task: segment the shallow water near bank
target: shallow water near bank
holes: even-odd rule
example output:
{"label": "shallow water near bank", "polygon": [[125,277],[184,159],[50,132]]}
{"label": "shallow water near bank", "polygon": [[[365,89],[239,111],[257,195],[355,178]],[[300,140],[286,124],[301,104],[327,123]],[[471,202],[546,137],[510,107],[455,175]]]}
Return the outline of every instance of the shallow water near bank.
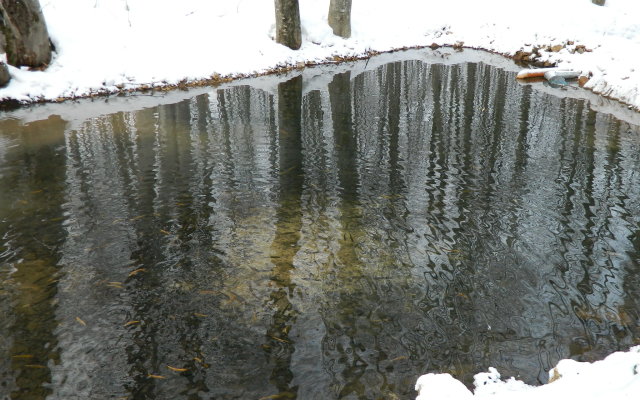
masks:
{"label": "shallow water near bank", "polygon": [[278,81],[248,80],[162,105],[147,104],[142,108],[71,119],[62,113],[41,118],[8,118],[0,121],[0,305],[0,392],[3,398],[258,399],[413,398],[415,379],[426,372],[448,372],[469,384],[474,374],[490,367],[533,384],[546,382],[547,372],[559,359],[595,360],[640,341],[640,126],[594,110],[587,99],[554,96],[546,89],[517,83],[513,72],[482,63],[436,64],[407,60],[316,71],[316,76],[291,76]]}

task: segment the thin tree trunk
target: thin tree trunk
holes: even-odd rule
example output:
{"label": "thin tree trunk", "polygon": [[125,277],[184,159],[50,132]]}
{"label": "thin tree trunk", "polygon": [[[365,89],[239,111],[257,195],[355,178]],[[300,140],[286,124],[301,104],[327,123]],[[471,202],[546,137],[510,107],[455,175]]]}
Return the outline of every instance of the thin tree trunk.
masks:
{"label": "thin tree trunk", "polygon": [[294,50],[300,49],[301,43],[301,26],[298,0],[275,0],[276,30],[276,42],[284,45]]}
{"label": "thin tree trunk", "polygon": [[331,0],[330,2],[328,18],[328,22],[333,31],[334,34],[348,39],[351,35],[351,12],[352,0]]}
{"label": "thin tree trunk", "polygon": [[4,62],[0,62],[0,88],[7,86],[9,82],[11,79],[7,66]]}

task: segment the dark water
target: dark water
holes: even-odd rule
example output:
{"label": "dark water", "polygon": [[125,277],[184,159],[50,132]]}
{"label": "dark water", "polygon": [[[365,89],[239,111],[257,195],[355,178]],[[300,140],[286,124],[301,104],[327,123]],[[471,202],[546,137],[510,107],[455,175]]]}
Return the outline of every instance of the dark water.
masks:
{"label": "dark water", "polygon": [[214,91],[177,103],[71,122],[56,116],[38,122],[0,121],[0,393],[4,399],[411,399],[416,378],[425,372],[448,372],[470,384],[473,375],[490,367],[532,383],[546,382],[547,372],[561,357],[590,361],[640,342],[640,128],[593,111],[586,100],[556,98],[515,82],[513,74],[483,64],[433,65],[405,60],[359,74],[348,72],[328,77],[328,84],[311,91],[301,76],[280,84],[271,92],[247,86]]}

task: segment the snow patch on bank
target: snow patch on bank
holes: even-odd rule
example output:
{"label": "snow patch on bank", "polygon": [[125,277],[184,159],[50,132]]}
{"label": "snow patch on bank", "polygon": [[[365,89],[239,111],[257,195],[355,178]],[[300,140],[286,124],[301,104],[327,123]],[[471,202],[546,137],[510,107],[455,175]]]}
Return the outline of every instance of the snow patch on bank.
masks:
{"label": "snow patch on bank", "polygon": [[[303,40],[302,49],[294,51],[273,42],[275,20],[273,2],[261,0],[183,0],[179,1],[119,0],[40,0],[56,52],[52,63],[46,71],[31,71],[10,67],[13,79],[8,87],[0,90],[0,99],[13,99],[27,102],[77,96],[208,79],[212,77],[262,73],[279,66],[310,62],[324,62],[335,56],[354,56],[406,47],[461,44],[510,55],[534,46],[543,47],[561,44],[565,46],[558,52],[543,52],[542,59],[592,75],[586,87],[640,109],[640,75],[636,61],[640,48],[640,2],[632,0],[608,0],[605,7],[594,6],[590,0],[539,0],[535,4],[520,2],[457,0],[442,2],[428,2],[421,0],[354,0],[352,15],[352,38],[346,40],[333,35],[326,21],[329,0],[300,0]],[[575,45],[584,45],[592,52],[571,53]]]}
{"label": "snow patch on bank", "polygon": [[420,377],[415,385],[419,394],[416,400],[442,400],[489,399],[493,400],[566,399],[597,400],[614,399],[637,399],[640,395],[640,346],[635,346],[627,352],[617,352],[610,355],[603,360],[592,363],[580,362],[568,359],[560,361],[549,373],[550,383],[536,387],[528,385],[513,378],[502,380],[500,374],[492,367],[488,372],[475,375],[474,383],[475,389],[473,393],[449,374],[427,374]]}

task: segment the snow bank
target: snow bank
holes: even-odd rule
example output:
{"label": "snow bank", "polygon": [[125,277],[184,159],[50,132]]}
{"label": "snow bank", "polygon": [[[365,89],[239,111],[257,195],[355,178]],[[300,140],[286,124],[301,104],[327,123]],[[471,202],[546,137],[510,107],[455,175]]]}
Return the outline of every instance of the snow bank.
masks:
{"label": "snow bank", "polygon": [[549,373],[550,383],[538,387],[530,386],[512,378],[505,381],[500,379],[500,374],[493,368],[489,368],[489,372],[477,374],[474,381],[475,391],[471,392],[461,383],[448,374],[429,374],[421,376],[416,383],[416,389],[419,393],[417,400],[440,400],[489,399],[493,400],[564,399],[598,400],[613,399],[638,399],[640,395],[640,346],[636,346],[627,352],[616,352],[601,361],[590,363],[579,362],[572,360],[563,360]]}
{"label": "snow bank", "polygon": [[[326,23],[329,0],[300,0],[304,46],[297,52],[274,43],[274,14],[272,1],[255,0],[60,0],[40,0],[57,53],[47,71],[32,72],[11,67],[12,81],[8,87],[0,90],[0,99],[15,99],[21,101],[48,100],[151,86],[208,79],[212,77],[261,73],[283,65],[295,65],[301,62],[322,62],[335,56],[352,56],[412,46],[463,44],[468,47],[482,48],[509,55],[541,47],[541,60],[580,70],[593,76],[586,87],[640,109],[640,76],[636,61],[640,48],[640,2],[632,0],[608,0],[606,7],[595,6],[588,0],[538,0],[535,5],[497,0],[451,0],[444,2],[428,2],[421,0],[357,0],[353,1],[352,38],[347,40],[334,36]],[[558,51],[543,51],[554,45],[561,45]],[[577,46],[583,46],[591,52],[576,52]]]}

